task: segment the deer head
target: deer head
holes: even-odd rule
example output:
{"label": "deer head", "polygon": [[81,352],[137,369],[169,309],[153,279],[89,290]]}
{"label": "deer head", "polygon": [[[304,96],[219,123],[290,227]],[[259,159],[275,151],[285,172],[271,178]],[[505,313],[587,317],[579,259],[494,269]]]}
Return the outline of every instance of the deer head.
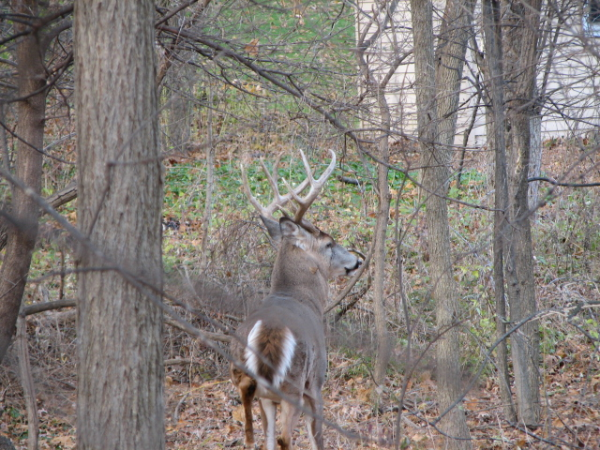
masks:
{"label": "deer head", "polygon": [[[361,266],[361,260],[336,243],[332,237],[304,219],[304,215],[319,194],[335,167],[335,153],[331,151],[332,159],[328,167],[319,179],[315,180],[305,155],[300,151],[308,178],[294,189],[284,180],[288,193],[280,195],[277,179],[278,157],[272,174],[262,165],[274,194],[274,201],[264,208],[251,193],[246,173],[242,167],[243,186],[250,202],[258,211],[278,252],[272,273],[270,294],[263,301],[259,308],[250,315],[237,331],[238,339],[232,345],[232,355],[246,367],[250,375],[231,364],[231,379],[239,389],[245,413],[245,446],[254,445],[251,404],[255,396],[259,398],[267,450],[275,450],[275,418],[277,405],[281,403],[283,432],[278,441],[282,450],[292,448],[291,434],[300,416],[300,405],[306,406],[310,412],[307,416],[308,434],[314,450],[323,450],[322,426],[320,420],[323,405],[321,392],[325,377],[327,362],[323,324],[323,309],[328,297],[328,281],[339,276],[349,275]],[[284,207],[291,199],[298,205],[293,218],[285,213]],[[277,210],[284,211],[284,216],[277,221],[272,215]],[[311,190],[303,199],[300,195],[309,185]],[[272,387],[283,393],[286,400],[274,392]]]}

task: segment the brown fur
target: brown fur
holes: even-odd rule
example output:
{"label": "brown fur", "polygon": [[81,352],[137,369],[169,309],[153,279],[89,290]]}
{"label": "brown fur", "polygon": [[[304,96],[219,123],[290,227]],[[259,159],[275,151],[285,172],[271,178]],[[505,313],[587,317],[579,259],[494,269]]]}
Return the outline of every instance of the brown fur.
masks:
{"label": "brown fur", "polygon": [[282,342],[285,338],[286,334],[289,332],[287,328],[279,329],[275,328],[265,329],[264,324],[256,344],[256,350],[264,358],[257,358],[258,362],[258,366],[257,375],[261,376],[271,383],[273,383],[275,373],[275,369],[279,367],[282,357]]}

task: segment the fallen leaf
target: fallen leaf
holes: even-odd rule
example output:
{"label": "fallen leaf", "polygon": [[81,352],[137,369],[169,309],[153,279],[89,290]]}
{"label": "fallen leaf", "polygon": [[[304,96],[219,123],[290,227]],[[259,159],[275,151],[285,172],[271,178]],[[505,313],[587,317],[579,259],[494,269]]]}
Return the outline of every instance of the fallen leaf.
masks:
{"label": "fallen leaf", "polygon": [[249,54],[255,57],[258,57],[259,51],[259,45],[258,47],[259,40],[260,39],[256,38],[249,42],[244,48],[244,52],[245,51]]}

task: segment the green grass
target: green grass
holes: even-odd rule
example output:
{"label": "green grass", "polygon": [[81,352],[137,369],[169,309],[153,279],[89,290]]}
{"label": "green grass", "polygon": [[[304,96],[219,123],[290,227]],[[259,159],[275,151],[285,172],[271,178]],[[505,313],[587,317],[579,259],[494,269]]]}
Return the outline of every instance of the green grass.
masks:
{"label": "green grass", "polygon": [[[324,0],[299,3],[297,9],[290,3],[271,0],[259,3],[238,2],[226,4],[210,10],[204,32],[222,45],[245,57],[282,82],[318,96],[319,102],[332,104],[356,95],[354,41],[355,36],[354,13],[344,2]],[[310,110],[303,102],[288,94],[281,96],[282,90],[259,77],[250,70],[238,65],[232,65],[226,70],[229,80],[256,96],[250,96],[231,88],[216,101],[228,108],[232,116],[243,115],[251,110],[267,109],[281,113],[296,111],[300,114],[311,114]],[[205,90],[200,88],[201,96],[205,96]],[[318,99],[311,95],[312,100]]]}

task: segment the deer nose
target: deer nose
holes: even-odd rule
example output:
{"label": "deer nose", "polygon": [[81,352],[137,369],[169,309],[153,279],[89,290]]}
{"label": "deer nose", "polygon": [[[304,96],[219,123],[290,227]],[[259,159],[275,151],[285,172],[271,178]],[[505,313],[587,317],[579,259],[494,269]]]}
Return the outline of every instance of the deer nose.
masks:
{"label": "deer nose", "polygon": [[352,272],[356,270],[361,266],[363,262],[361,259],[357,258],[356,260],[356,264],[351,268],[346,268],[346,274],[348,275]]}

